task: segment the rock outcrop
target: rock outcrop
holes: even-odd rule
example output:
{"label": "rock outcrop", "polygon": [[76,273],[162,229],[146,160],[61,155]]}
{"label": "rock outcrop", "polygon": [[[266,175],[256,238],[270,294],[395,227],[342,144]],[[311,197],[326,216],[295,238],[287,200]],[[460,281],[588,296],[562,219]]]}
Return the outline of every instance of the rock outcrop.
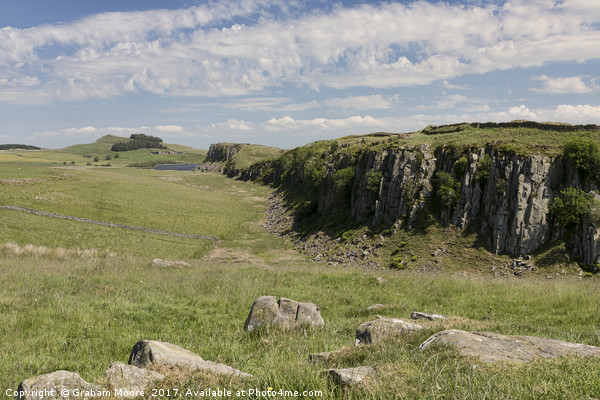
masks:
{"label": "rock outcrop", "polygon": [[[433,213],[443,224],[452,224],[461,229],[469,228],[480,236],[481,243],[485,243],[489,251],[517,257],[530,254],[551,240],[567,238],[564,228],[550,211],[550,205],[565,187],[574,186],[588,193],[595,193],[599,190],[597,180],[579,178],[575,167],[562,157],[555,157],[504,150],[492,142],[480,147],[441,145],[400,145],[389,135],[387,147],[383,138],[373,149],[366,145],[346,152],[330,144],[328,149],[317,145],[292,150],[280,159],[247,168],[246,179],[258,179],[279,188],[291,202],[301,193],[301,203],[307,204],[305,211],[295,208],[297,221],[317,213],[325,222],[328,215],[351,216],[352,221],[379,228],[411,228],[416,226],[420,212]],[[600,261],[600,226],[590,218],[583,218],[576,233],[570,236],[571,255],[592,266]],[[457,131],[463,129],[462,125],[487,128],[530,128],[560,131],[587,131],[600,129],[596,125],[575,126],[555,124],[540,124],[527,121],[503,124],[462,124],[455,127]],[[448,175],[453,182],[453,199],[440,207],[432,207],[436,200],[435,178],[440,172]],[[363,264],[371,249],[360,249],[352,258]],[[321,260],[332,251],[313,251],[309,249],[308,253]],[[447,126],[442,132],[453,132],[453,126]],[[311,239],[318,239],[317,229]],[[338,262],[334,254],[329,261]]]}
{"label": "rock outcrop", "polygon": [[214,144],[211,144],[207,153],[206,161],[211,162],[225,162],[230,161],[240,150],[243,144],[229,143],[218,143]]}
{"label": "rock outcrop", "polygon": [[114,393],[115,389],[123,391],[137,393],[135,392],[147,391],[155,383],[161,380],[165,379],[165,375],[147,369],[139,368],[133,365],[129,365],[119,362],[114,362],[109,367],[105,374],[105,378],[109,386]]}
{"label": "rock outcrop", "polygon": [[80,399],[85,400],[94,398],[105,389],[98,386],[93,385],[83,380],[77,373],[61,370],[47,374],[31,377],[21,382],[18,386],[15,398],[22,400],[43,400],[68,399]]}
{"label": "rock outcrop", "polygon": [[244,330],[248,331],[252,331],[257,328],[275,326],[285,329],[293,328],[300,325],[320,326],[324,326],[324,321],[320,313],[320,308],[317,304],[299,302],[281,297],[278,301],[275,296],[262,296],[255,300],[244,325]]}
{"label": "rock outcrop", "polygon": [[528,336],[510,336],[487,332],[469,332],[452,329],[436,333],[420,345],[420,349],[425,349],[437,344],[449,344],[455,346],[461,355],[465,356],[476,357],[485,362],[527,362],[542,358],[553,358],[563,356],[600,357],[600,347],[566,342],[554,339]]}
{"label": "rock outcrop", "polygon": [[129,364],[141,368],[149,368],[155,366],[161,366],[193,371],[200,370],[223,375],[228,375],[245,378],[249,378],[253,376],[240,371],[232,367],[222,364],[205,360],[200,356],[188,350],[176,345],[166,342],[142,340],[136,343],[131,352],[129,359]]}
{"label": "rock outcrop", "polygon": [[357,367],[338,369],[329,369],[324,372],[329,375],[335,383],[341,386],[349,386],[358,384],[366,378],[375,374],[376,370],[371,366],[361,366]]}
{"label": "rock outcrop", "polygon": [[390,339],[394,339],[419,330],[424,328],[422,326],[402,319],[388,318],[379,317],[375,319],[364,323],[359,326],[356,331],[355,342],[357,345],[364,344],[372,344],[381,342]]}
{"label": "rock outcrop", "polygon": [[419,319],[423,319],[431,321],[448,319],[448,317],[443,315],[438,314],[426,313],[414,311],[410,314],[411,319],[415,319],[415,320]]}

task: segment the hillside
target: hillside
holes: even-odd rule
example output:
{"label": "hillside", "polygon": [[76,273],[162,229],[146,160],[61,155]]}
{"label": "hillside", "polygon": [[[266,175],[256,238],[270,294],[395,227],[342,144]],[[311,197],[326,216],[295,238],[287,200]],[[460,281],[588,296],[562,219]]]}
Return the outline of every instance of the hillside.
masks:
{"label": "hillside", "polygon": [[[118,386],[140,384],[158,398],[222,398],[217,395],[186,395],[203,390],[262,391],[262,395],[221,396],[225,398],[388,399],[592,399],[600,394],[600,347],[598,316],[600,274],[585,273],[564,256],[569,254],[567,235],[547,242],[517,263],[510,254],[496,254],[485,239],[495,231],[480,232],[483,223],[504,223],[514,217],[526,224],[544,214],[549,224],[561,216],[536,213],[561,195],[561,188],[570,182],[587,195],[596,191],[592,174],[597,130],[536,131],[538,135],[564,136],[550,153],[524,154],[497,149],[493,141],[482,147],[444,146],[444,140],[461,140],[461,132],[477,137],[477,132],[446,125],[408,134],[379,133],[314,143],[242,169],[237,177],[256,181],[232,180],[221,174],[129,168],[124,156],[150,160],[157,156],[139,149],[98,165],[82,155],[60,151],[9,150],[0,152],[0,274],[3,338],[7,351],[0,353],[0,385],[9,398],[22,381],[61,370],[75,373],[98,389],[109,383],[106,371],[116,360],[125,363],[141,339],[168,342],[200,356],[207,363],[228,366],[252,375],[247,381],[205,370],[192,372],[166,365],[152,366],[168,377],[149,386],[134,377]],[[257,299],[272,296],[281,300],[276,319],[294,327],[264,326],[250,332],[244,328]],[[295,301],[320,309],[323,326],[297,325],[302,308],[293,308]],[[331,369],[348,372],[351,367],[372,372],[360,382],[341,386]],[[577,154],[569,144],[575,136],[593,144]],[[462,345],[431,341],[456,334]],[[414,319],[429,313],[448,317],[432,321]],[[465,228],[454,221],[457,215],[467,215]],[[499,172],[506,173],[506,188],[499,184]],[[228,144],[210,147],[230,154]],[[302,255],[280,236],[292,238]],[[530,196],[529,188],[536,188],[546,195]],[[514,126],[514,137],[528,127]],[[406,144],[415,138],[432,143]],[[495,140],[510,140],[509,135],[496,135]],[[518,247],[526,243],[499,242]]]}
{"label": "hillside", "polygon": [[62,149],[64,151],[68,153],[76,154],[81,155],[93,155],[104,156],[110,153],[112,145],[119,142],[125,141],[129,141],[130,139],[123,137],[112,135],[105,135],[92,143],[86,144],[81,144],[69,146]]}
{"label": "hillside", "polygon": [[285,151],[281,149],[272,147],[250,144],[219,143],[210,145],[206,158],[206,162],[219,163],[223,164],[223,171],[227,176],[232,177],[238,176],[241,172],[248,169],[255,164],[273,160],[282,155]]}
{"label": "hillside", "polygon": [[151,167],[158,164],[183,163],[199,163],[205,160],[206,154],[206,150],[197,149],[182,145],[162,143],[167,149],[156,149],[157,154],[153,154],[151,149],[144,148],[133,150],[116,152],[111,150],[112,146],[116,143],[131,141],[131,139],[113,135],[105,135],[93,143],[75,145],[67,147],[61,150],[66,153],[83,156],[87,159],[94,157],[98,157],[102,159],[113,158],[117,156],[118,160],[114,159],[110,162],[129,162],[132,166],[145,167]]}
{"label": "hillside", "polygon": [[[525,121],[510,123],[488,123],[458,124],[427,128],[410,134],[393,134],[379,133],[317,142],[291,150],[275,160],[258,163],[239,173],[241,177],[258,180],[278,188],[285,200],[296,237],[313,256],[335,262],[355,262],[413,269],[445,269],[501,268],[512,259],[495,257],[505,255],[513,258],[536,256],[540,264],[564,266],[564,254],[569,254],[571,262],[579,262],[595,271],[600,260],[600,235],[594,215],[600,211],[597,174],[600,170],[600,129],[594,125],[544,124]],[[568,158],[564,148],[574,141],[585,148],[572,157],[590,158],[595,170],[584,170],[580,159]],[[559,210],[558,204],[569,204],[574,210]],[[589,210],[580,211],[576,203]],[[573,196],[581,199],[573,202]]]}

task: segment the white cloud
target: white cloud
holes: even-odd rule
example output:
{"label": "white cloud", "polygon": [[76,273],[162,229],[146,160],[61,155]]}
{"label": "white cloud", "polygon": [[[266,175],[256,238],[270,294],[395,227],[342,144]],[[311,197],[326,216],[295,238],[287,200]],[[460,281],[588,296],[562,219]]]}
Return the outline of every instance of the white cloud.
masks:
{"label": "white cloud", "polygon": [[393,103],[397,101],[397,98],[391,98],[380,95],[372,95],[368,96],[352,96],[344,98],[336,98],[325,100],[323,104],[330,107],[334,107],[346,109],[356,109],[360,110],[377,109],[389,109]]}
{"label": "white cloud", "polygon": [[558,77],[554,78],[546,75],[541,75],[532,79],[543,81],[542,88],[532,90],[537,92],[551,94],[584,94],[593,92],[594,88],[586,84],[581,76],[565,77]]}
{"label": "white cloud", "polygon": [[[271,16],[264,11],[270,5],[280,6],[282,2],[250,0],[241,2],[230,0],[184,9],[96,14],[71,23],[38,26],[27,29],[0,28],[0,85],[10,89],[0,91],[0,102],[39,103],[54,100],[78,100],[93,97],[105,98],[138,91],[174,96],[226,96],[249,95],[265,89],[292,83],[315,89],[327,86],[340,89],[361,86],[385,88],[428,84],[436,80],[446,81],[462,75],[518,67],[538,66],[550,61],[583,61],[597,58],[600,53],[600,9],[594,1],[510,0],[503,5],[467,6],[428,2],[368,4],[352,8],[335,7],[328,13]],[[249,25],[235,25],[217,29],[221,21],[231,22],[234,16],[248,17]],[[58,54],[49,57],[53,50]]]}
{"label": "white cloud", "polygon": [[159,125],[153,128],[159,132],[165,132],[174,133],[183,132],[184,128],[178,125]]}

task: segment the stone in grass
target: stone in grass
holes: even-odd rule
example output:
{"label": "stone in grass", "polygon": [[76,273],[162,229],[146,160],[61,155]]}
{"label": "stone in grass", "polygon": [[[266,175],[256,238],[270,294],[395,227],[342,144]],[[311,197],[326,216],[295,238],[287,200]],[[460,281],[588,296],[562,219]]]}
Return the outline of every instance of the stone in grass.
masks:
{"label": "stone in grass", "polygon": [[389,308],[389,306],[384,304],[375,304],[368,307],[367,306],[367,310],[371,311],[372,310],[379,310]]}
{"label": "stone in grass", "polygon": [[436,344],[450,344],[456,347],[459,353],[464,356],[476,357],[485,362],[528,362],[542,358],[551,358],[565,356],[600,357],[600,347],[566,342],[549,338],[526,336],[510,336],[488,332],[469,332],[453,329],[441,331],[433,335],[420,345],[419,349],[425,349]]}
{"label": "stone in grass", "polygon": [[357,384],[369,376],[374,375],[376,371],[374,367],[370,366],[358,366],[360,367],[337,369],[329,369],[325,371],[333,380],[337,385],[344,386],[349,386]]}
{"label": "stone in grass", "polygon": [[411,319],[416,319],[414,320],[421,319],[425,319],[431,321],[448,319],[448,317],[443,315],[437,314],[426,313],[414,311],[410,314]]}
{"label": "stone in grass", "polygon": [[136,343],[131,352],[128,364],[141,368],[148,368],[154,366],[163,366],[192,371],[199,370],[205,371],[222,375],[229,375],[244,378],[251,378],[252,375],[242,372],[232,367],[222,364],[205,360],[200,356],[188,350],[173,344],[165,342],[143,340]]}
{"label": "stone in grass", "polygon": [[152,262],[152,266],[155,267],[188,267],[192,266],[188,263],[183,261],[172,261],[160,259],[154,259]]}
{"label": "stone in grass", "polygon": [[320,307],[312,303],[303,303],[281,297],[278,302],[275,296],[262,296],[255,300],[252,306],[244,325],[244,330],[250,331],[263,326],[276,326],[287,329],[300,325],[323,326],[324,321],[320,313]]}
{"label": "stone in grass", "polygon": [[316,363],[320,363],[324,364],[328,362],[332,356],[339,354],[340,354],[344,351],[341,350],[333,350],[333,351],[310,354],[308,358],[309,362]]}
{"label": "stone in grass", "polygon": [[15,398],[21,400],[35,400],[76,399],[90,399],[95,398],[98,394],[102,395],[103,388],[89,383],[84,380],[77,373],[61,370],[47,374],[35,376],[22,381],[18,386],[17,393]]}
{"label": "stone in grass", "polygon": [[396,338],[424,328],[422,326],[417,324],[400,319],[388,318],[384,318],[379,316],[375,319],[364,323],[359,326],[356,331],[356,336],[355,345],[377,343],[387,339]]}
{"label": "stone in grass", "polygon": [[114,362],[109,367],[105,374],[105,377],[108,384],[113,390],[120,390],[133,393],[137,392],[146,391],[155,383],[161,380],[165,379],[165,375],[146,369],[139,368],[135,366],[126,364],[119,362]]}

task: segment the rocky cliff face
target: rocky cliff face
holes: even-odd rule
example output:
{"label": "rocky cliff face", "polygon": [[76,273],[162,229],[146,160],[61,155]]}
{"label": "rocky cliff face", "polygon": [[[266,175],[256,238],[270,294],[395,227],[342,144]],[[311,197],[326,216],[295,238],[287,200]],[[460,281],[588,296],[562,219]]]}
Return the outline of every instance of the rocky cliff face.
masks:
{"label": "rocky cliff face", "polygon": [[241,148],[241,144],[223,143],[218,143],[214,144],[211,144],[208,151],[206,160],[210,162],[227,162],[233,159],[233,156],[239,152]]}
{"label": "rocky cliff face", "polygon": [[[588,192],[596,188],[578,181],[577,174],[559,158],[550,158],[539,155],[526,156],[496,151],[491,148],[471,148],[459,153],[452,147],[441,146],[436,148],[422,145],[418,147],[408,146],[380,151],[366,151],[352,159],[343,155],[326,164],[323,182],[314,197],[312,211],[321,214],[334,214],[344,205],[340,203],[340,195],[345,196],[352,219],[376,227],[412,228],[418,224],[421,213],[431,213],[444,224],[452,224],[462,229],[469,228],[477,231],[489,250],[498,254],[509,254],[516,257],[532,253],[549,240],[565,238],[565,232],[550,212],[550,203],[565,186],[581,186]],[[296,164],[292,170],[286,170],[282,164],[253,166],[247,173],[249,179],[262,174],[262,180],[284,188],[315,187],[310,175],[302,166],[307,162]],[[600,229],[587,217],[572,238],[573,255],[590,266],[600,261]],[[433,184],[434,174],[445,171],[455,179],[455,201],[449,206],[436,205]],[[350,184],[345,188],[339,185],[338,171],[353,168],[354,173]],[[455,168],[459,157],[463,158],[460,171]]]}

